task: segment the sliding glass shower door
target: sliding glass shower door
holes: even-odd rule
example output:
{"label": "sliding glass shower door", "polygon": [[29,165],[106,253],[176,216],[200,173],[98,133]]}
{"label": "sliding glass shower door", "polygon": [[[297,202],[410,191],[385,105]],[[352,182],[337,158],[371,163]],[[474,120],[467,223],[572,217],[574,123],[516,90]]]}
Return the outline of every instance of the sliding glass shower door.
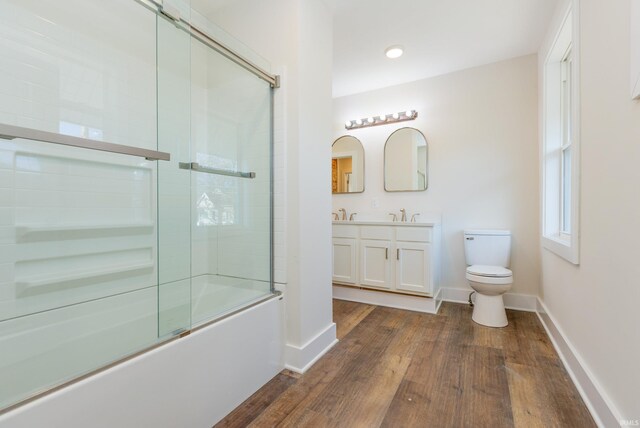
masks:
{"label": "sliding glass shower door", "polygon": [[174,153],[171,162],[161,164],[159,171],[159,183],[160,335],[167,335],[209,321],[261,298],[271,293],[271,130],[272,90],[269,84],[214,50],[204,42],[191,37],[167,21],[158,21],[158,54],[159,148]]}
{"label": "sliding glass shower door", "polygon": [[263,296],[271,291],[271,152],[271,90],[270,85],[197,40],[192,39],[191,54],[191,155],[190,161],[192,216],[191,220],[192,256],[192,321],[197,324]]}
{"label": "sliding glass shower door", "polygon": [[195,39],[185,21],[190,19],[188,3],[181,3],[181,22],[173,21],[153,8],[150,2],[81,0],[49,3],[33,0],[0,1],[0,411],[174,338],[187,331],[261,301],[272,294],[272,168],[271,164],[272,90],[271,85],[213,48],[201,32]]}

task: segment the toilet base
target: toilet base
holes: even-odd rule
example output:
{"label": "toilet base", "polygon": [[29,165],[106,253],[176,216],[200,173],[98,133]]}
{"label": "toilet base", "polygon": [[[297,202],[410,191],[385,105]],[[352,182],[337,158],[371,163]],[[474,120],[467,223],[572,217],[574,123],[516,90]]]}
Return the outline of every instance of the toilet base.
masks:
{"label": "toilet base", "polygon": [[472,320],[478,324],[490,327],[504,327],[508,325],[508,322],[505,309],[502,295],[492,295],[494,296],[484,295],[476,292],[476,298],[473,311]]}

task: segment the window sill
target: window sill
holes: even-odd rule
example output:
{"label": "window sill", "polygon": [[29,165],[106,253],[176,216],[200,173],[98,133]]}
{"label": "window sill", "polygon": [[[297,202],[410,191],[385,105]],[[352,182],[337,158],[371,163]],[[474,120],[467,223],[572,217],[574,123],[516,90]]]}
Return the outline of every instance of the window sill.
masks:
{"label": "window sill", "polygon": [[546,249],[575,265],[579,265],[579,261],[578,244],[577,239],[572,239],[572,236],[551,235],[551,236],[542,236],[542,246]]}

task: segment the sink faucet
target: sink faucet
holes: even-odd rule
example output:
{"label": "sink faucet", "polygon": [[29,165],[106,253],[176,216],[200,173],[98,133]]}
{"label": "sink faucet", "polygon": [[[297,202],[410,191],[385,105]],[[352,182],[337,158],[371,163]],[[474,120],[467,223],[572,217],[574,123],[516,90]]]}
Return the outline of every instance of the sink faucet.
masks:
{"label": "sink faucet", "polygon": [[411,218],[411,222],[415,223],[416,221],[416,216],[419,216],[420,214],[421,213],[417,213],[413,214]]}
{"label": "sink faucet", "polygon": [[346,211],[344,208],[342,208],[337,211],[341,213],[342,213],[341,220],[347,220],[347,216]]}
{"label": "sink faucet", "polygon": [[387,214],[393,216],[392,221],[395,222],[397,221],[397,215],[394,213],[391,213]]}
{"label": "sink faucet", "polygon": [[358,214],[355,212],[353,213],[351,213],[349,217],[349,221],[354,221],[354,216]]}
{"label": "sink faucet", "polygon": [[332,211],[333,220],[339,220],[339,215],[337,213],[333,212]]}
{"label": "sink faucet", "polygon": [[404,208],[400,210],[401,214],[401,222],[406,222],[407,220],[406,211]]}

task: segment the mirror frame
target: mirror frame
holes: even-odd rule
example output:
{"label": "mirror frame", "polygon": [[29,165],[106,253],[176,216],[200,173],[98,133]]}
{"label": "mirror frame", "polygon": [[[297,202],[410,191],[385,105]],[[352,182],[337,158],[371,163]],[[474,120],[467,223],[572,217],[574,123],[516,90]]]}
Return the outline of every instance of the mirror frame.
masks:
{"label": "mirror frame", "polygon": [[[333,147],[337,141],[345,137],[349,137],[353,138],[359,142],[362,149],[362,191],[346,192],[332,192],[331,195],[346,195],[351,194],[364,193],[366,187],[365,184],[365,177],[366,165],[365,152],[364,147],[360,139],[354,136],[349,134],[345,134],[340,136],[333,141],[332,146],[332,156],[333,154]],[[333,156],[330,157],[333,159]]]}
{"label": "mirror frame", "polygon": [[[384,190],[387,192],[417,192],[426,191],[429,186],[429,144],[424,134],[419,130],[415,128],[411,127],[403,127],[397,129],[390,134],[385,143],[383,151],[383,170]],[[425,188],[416,190],[387,190],[386,169],[386,163],[387,165],[386,154],[387,145],[393,135],[398,132],[406,129],[414,130],[419,133],[423,138],[425,142],[426,148],[426,163],[425,184]]]}

